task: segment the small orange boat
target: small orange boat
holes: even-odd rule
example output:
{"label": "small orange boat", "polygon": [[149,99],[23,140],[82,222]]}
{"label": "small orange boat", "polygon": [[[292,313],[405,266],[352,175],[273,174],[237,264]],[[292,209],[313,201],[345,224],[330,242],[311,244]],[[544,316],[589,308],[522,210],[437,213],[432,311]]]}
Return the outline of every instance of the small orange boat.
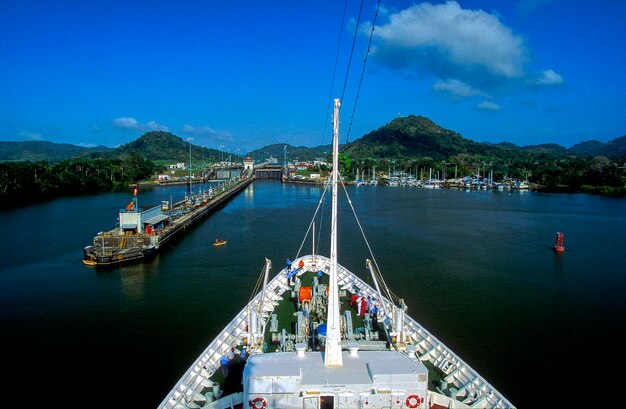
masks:
{"label": "small orange boat", "polygon": [[213,244],[216,247],[223,246],[227,244],[227,241],[225,240],[219,240],[217,238]]}

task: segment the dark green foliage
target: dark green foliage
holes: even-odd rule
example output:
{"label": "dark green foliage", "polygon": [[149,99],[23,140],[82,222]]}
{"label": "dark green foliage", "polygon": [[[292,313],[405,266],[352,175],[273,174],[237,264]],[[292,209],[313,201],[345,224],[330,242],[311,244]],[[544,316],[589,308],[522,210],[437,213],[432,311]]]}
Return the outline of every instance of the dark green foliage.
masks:
{"label": "dark green foliage", "polygon": [[271,156],[275,158],[282,164],[284,160],[285,152],[285,145],[287,148],[287,161],[311,161],[318,158],[326,158],[332,150],[332,145],[324,145],[312,148],[304,146],[300,146],[296,147],[288,144],[273,144],[253,151],[249,153],[250,156],[259,160],[265,160]]}
{"label": "dark green foliage", "polygon": [[341,174],[345,174],[347,175],[351,171],[352,161],[350,157],[345,153],[341,152],[338,156],[338,160],[340,172]]}
{"label": "dark green foliage", "polygon": [[68,160],[55,164],[51,164],[47,162],[10,162],[0,163],[0,208],[8,208],[38,202],[56,197],[95,193],[120,189],[128,189],[128,185],[148,177],[157,171],[157,167],[150,161],[135,153],[124,159],[106,159],[102,158],[91,160]]}
{"label": "dark green foliage", "polygon": [[[519,147],[511,143],[478,143],[463,137],[458,133],[442,128],[427,118],[420,116],[410,116],[399,118],[351,143],[342,146],[341,166],[344,177],[352,179],[358,168],[362,175],[385,172],[392,169],[426,174],[431,169],[443,177],[485,175],[492,171],[496,181],[508,177],[528,180],[546,189],[556,191],[586,191],[598,193],[624,194],[626,155],[626,135],[608,142],[586,141],[567,149],[557,144],[547,144]],[[102,147],[84,148],[72,145],[46,142],[0,142],[0,161],[11,161],[26,158],[46,161],[0,162],[0,207],[7,207],[60,196],[126,189],[129,184],[148,177],[160,170],[151,160],[189,163],[189,142],[168,132],[149,132],[132,142],[115,149]],[[313,148],[275,144],[249,153],[254,158],[260,160],[272,156],[282,163],[286,146],[288,160],[309,161],[318,158],[328,158],[332,146],[326,145]],[[194,164],[214,162],[226,157],[230,154],[192,145],[191,153]]]}
{"label": "dark green foliage", "polygon": [[452,155],[464,152],[478,152],[478,147],[476,143],[463,137],[457,133],[441,128],[429,119],[422,116],[411,116],[397,118],[388,124],[366,135],[350,144],[344,151],[356,158],[383,158],[387,157],[400,158],[420,156],[428,156],[440,161]]}
{"label": "dark green foliage", "polygon": [[[214,162],[219,160],[221,156],[219,151],[214,149],[209,149],[195,145],[193,145],[193,141],[183,141],[183,139],[169,132],[156,131],[146,133],[134,141],[127,144],[123,145],[116,149],[116,156],[125,156],[134,153],[138,153],[152,160],[165,160],[173,162],[180,162],[189,163],[189,143],[192,143],[191,152],[193,163],[200,163],[203,159],[203,150],[204,152],[204,160],[208,162]],[[229,155],[225,154],[224,158]]]}
{"label": "dark green foliage", "polygon": [[58,162],[66,159],[82,157],[87,157],[93,154],[102,154],[110,151],[113,149],[102,146],[87,148],[69,144],[61,144],[44,141],[5,142],[4,142],[0,140],[0,161],[42,161]]}
{"label": "dark green foliage", "polygon": [[626,135],[612,140],[607,143],[603,143],[595,140],[587,141],[575,145],[568,149],[568,153],[577,155],[590,157],[603,156],[611,158],[626,158]]}
{"label": "dark green foliage", "polygon": [[477,143],[440,127],[428,119],[420,116],[400,117],[343,148],[353,160],[352,169],[371,174],[374,167],[380,171],[396,170],[427,175],[430,169],[443,177],[452,178],[456,174],[460,177],[480,174],[488,177],[491,170],[496,181],[507,177],[529,181],[546,190],[559,191],[580,191],[583,185],[602,188],[593,190],[598,193],[611,190],[612,195],[624,191],[624,169],[619,169],[626,161],[626,136],[604,143],[593,141],[582,143],[568,149],[556,144],[545,144],[519,147],[510,143]]}

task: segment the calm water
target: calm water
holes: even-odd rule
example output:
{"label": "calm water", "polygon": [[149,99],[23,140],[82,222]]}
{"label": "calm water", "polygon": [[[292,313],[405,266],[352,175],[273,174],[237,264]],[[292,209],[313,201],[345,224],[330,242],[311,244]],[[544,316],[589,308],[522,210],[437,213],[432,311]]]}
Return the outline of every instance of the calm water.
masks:
{"label": "calm water", "polygon": [[[320,195],[319,188],[259,181],[188,233],[151,262],[102,272],[81,265],[82,249],[98,231],[113,228],[118,210],[131,199],[128,193],[64,199],[0,213],[5,238],[0,251],[0,323],[6,359],[2,371],[11,378],[4,394],[4,402],[33,404],[52,400],[64,407],[84,407],[87,401],[95,407],[155,408],[204,348],[248,300],[266,256],[274,261],[274,274],[297,252]],[[612,389],[616,384],[611,380],[622,353],[621,335],[626,331],[626,268],[624,261],[626,218],[626,200],[580,195],[442,191],[401,188],[365,187],[348,189],[383,274],[392,291],[406,300],[410,314],[492,383],[519,408],[536,406],[536,397],[547,395],[551,402],[570,397],[579,386]],[[365,278],[366,250],[348,209],[344,210],[339,247],[340,262]],[[183,188],[167,188],[141,193],[140,202],[146,204],[183,196]],[[566,252],[556,256],[551,249],[557,231],[564,231]],[[216,238],[229,240],[227,247],[215,248],[209,244]]]}

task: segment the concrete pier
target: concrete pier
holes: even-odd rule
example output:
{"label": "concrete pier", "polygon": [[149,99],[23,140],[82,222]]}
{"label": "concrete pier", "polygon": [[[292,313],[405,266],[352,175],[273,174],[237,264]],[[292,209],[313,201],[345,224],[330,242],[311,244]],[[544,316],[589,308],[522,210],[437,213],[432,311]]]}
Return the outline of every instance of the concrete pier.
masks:
{"label": "concrete pier", "polygon": [[221,187],[211,189],[211,194],[194,195],[184,200],[174,204],[169,204],[167,209],[152,208],[146,211],[120,212],[120,224],[118,228],[99,234],[94,237],[92,245],[85,247],[83,261],[85,265],[95,267],[106,267],[134,261],[143,261],[157,254],[165,244],[196,224],[200,220],[218,209],[255,180],[253,172],[247,171],[241,176],[227,180]]}

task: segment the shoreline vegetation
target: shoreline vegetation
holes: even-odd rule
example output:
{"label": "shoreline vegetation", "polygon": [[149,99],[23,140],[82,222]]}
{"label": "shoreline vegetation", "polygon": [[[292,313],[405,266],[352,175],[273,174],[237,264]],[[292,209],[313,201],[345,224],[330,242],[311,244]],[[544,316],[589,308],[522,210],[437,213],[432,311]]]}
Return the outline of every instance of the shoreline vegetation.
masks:
{"label": "shoreline vegetation", "polygon": [[[69,160],[54,164],[46,162],[0,162],[0,209],[9,209],[62,197],[85,195],[118,191],[128,191],[130,186],[138,183],[149,186],[160,186],[155,175],[164,168],[136,153],[124,159],[89,159]],[[609,166],[603,169],[582,171],[577,177],[566,175],[573,184],[545,184],[537,181],[551,181],[545,173],[539,172],[528,175],[530,190],[551,193],[582,193],[606,196],[626,196],[626,188],[623,176],[619,175],[619,169],[615,166]],[[354,167],[343,168],[349,172],[345,181],[349,184],[355,184]],[[380,172],[381,180],[386,180],[387,172]],[[293,181],[302,183],[305,179],[295,179]],[[174,184],[186,184],[186,180]],[[587,183],[596,180],[598,184]]]}
{"label": "shoreline vegetation", "polygon": [[[352,142],[345,144],[340,157],[341,174],[348,183],[377,176],[383,184],[395,174],[409,174],[422,181],[431,177],[443,180],[467,177],[497,181],[514,180],[527,182],[531,190],[561,193],[583,193],[607,196],[626,196],[626,135],[605,143],[589,140],[567,148],[553,144],[520,147],[510,143],[478,143],[437,125],[428,118],[410,115],[398,118]],[[77,150],[73,145],[44,142],[0,142],[0,209],[8,209],[61,197],[129,190],[129,186],[144,181],[157,182],[158,175],[167,172],[176,177],[179,183],[187,183],[190,156],[195,177],[206,176],[206,170],[218,163],[242,163],[242,156],[191,144],[168,132],[153,131],[115,149],[101,147]],[[276,144],[247,153],[258,162],[284,155],[288,162],[295,165],[304,162],[308,173],[327,173],[328,145],[311,148]],[[186,169],[183,173],[169,169],[166,165],[181,165]]]}
{"label": "shoreline vegetation", "polygon": [[62,197],[94,194],[106,192],[123,191],[129,191],[129,185],[151,176],[157,170],[157,166],[151,161],[138,154],[133,154],[123,159],[117,158],[106,158],[67,160],[54,164],[45,161],[33,162],[0,162],[0,209],[7,209],[41,202]]}

